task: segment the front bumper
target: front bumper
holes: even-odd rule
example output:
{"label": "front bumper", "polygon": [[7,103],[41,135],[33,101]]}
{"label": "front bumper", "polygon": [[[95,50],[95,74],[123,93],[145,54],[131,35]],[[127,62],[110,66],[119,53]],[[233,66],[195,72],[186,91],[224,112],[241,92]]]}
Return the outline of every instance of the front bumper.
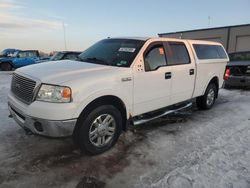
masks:
{"label": "front bumper", "polygon": [[236,86],[243,87],[250,86],[250,76],[230,76],[225,82],[226,85],[233,86],[238,87]]}
{"label": "front bumper", "polygon": [[77,119],[63,120],[58,121],[42,119],[34,117],[30,117],[10,103],[8,103],[8,105],[10,113],[14,119],[20,126],[26,130],[28,130],[35,134],[51,137],[64,137],[71,136],[73,133]]}

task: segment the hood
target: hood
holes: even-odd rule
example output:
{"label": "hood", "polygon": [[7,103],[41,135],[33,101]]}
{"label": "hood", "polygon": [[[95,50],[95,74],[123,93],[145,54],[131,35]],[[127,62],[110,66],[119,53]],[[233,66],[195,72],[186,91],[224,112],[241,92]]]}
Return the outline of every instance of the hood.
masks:
{"label": "hood", "polygon": [[8,57],[0,56],[0,62],[7,61],[12,59],[14,58]]}
{"label": "hood", "polygon": [[67,60],[62,60],[64,61],[59,61],[47,62],[28,66],[17,69],[16,72],[27,76],[33,78],[38,79],[44,83],[59,84],[72,80],[79,75],[83,77],[89,75],[89,74],[93,75],[97,72],[101,72],[112,69],[116,69],[117,67],[102,65],[95,64],[91,63],[75,61]]}
{"label": "hood", "polygon": [[48,62],[50,61],[51,62],[53,60],[47,59],[43,60],[39,60],[35,62],[37,63],[41,63]]}

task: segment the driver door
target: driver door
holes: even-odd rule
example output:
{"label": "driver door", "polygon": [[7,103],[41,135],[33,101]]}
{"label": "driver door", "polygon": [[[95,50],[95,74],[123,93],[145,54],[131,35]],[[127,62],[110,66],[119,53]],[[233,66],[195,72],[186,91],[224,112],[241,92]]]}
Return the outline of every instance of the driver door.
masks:
{"label": "driver door", "polygon": [[143,55],[143,63],[144,69],[138,69],[136,65],[133,71],[134,73],[134,99],[133,114],[134,116],[148,112],[152,111],[168,106],[170,102],[171,86],[171,79],[172,75],[171,70],[171,66],[167,66],[167,59],[164,46],[162,42],[154,42],[149,45],[145,51]]}

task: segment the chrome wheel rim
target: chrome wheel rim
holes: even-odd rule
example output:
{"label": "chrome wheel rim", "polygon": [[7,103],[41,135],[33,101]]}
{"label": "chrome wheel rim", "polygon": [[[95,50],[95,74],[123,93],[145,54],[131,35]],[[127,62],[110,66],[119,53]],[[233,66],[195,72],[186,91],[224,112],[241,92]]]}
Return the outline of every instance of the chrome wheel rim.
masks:
{"label": "chrome wheel rim", "polygon": [[213,104],[215,96],[215,93],[213,89],[210,89],[207,96],[207,105],[209,106]]}
{"label": "chrome wheel rim", "polygon": [[94,119],[94,120],[90,127],[89,132],[89,139],[92,144],[97,147],[102,147],[108,145],[114,136],[116,128],[116,124],[115,120],[113,116],[109,114],[103,114]]}

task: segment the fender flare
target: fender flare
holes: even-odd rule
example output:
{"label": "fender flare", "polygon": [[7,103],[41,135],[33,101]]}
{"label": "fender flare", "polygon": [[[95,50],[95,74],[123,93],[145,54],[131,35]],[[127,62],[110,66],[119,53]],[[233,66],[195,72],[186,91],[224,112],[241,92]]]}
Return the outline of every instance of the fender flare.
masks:
{"label": "fender flare", "polygon": [[75,117],[79,117],[83,110],[92,102],[99,98],[107,96],[113,96],[119,99],[122,101],[126,109],[126,113],[127,119],[128,119],[130,115],[131,109],[129,102],[129,100],[123,97],[119,97],[119,95],[118,94],[111,91],[107,91],[103,92],[97,92],[90,95],[83,100],[78,106],[73,116]]}
{"label": "fender flare", "polygon": [[[214,75],[212,76],[208,79],[204,88],[203,89],[202,95],[204,95],[208,86],[213,79],[217,79],[218,83],[217,88],[217,90],[219,90],[219,80],[218,76]],[[218,95],[218,91],[217,92],[217,97]]]}
{"label": "fender flare", "polygon": [[15,66],[12,61],[13,60],[8,60],[6,61],[0,61],[0,65],[3,63],[7,63],[11,64],[12,67],[15,68]]}

